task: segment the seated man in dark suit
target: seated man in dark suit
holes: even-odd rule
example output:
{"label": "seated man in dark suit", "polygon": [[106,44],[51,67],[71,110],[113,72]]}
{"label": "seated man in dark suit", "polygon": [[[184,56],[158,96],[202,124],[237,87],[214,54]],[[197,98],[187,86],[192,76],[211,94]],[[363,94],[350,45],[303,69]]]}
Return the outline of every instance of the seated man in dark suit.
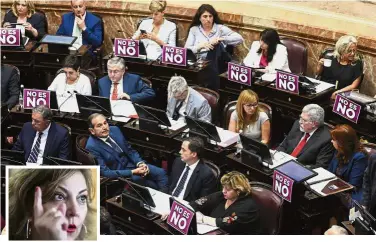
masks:
{"label": "seated man in dark suit", "polygon": [[211,108],[208,102],[199,92],[188,86],[187,82],[183,77],[179,76],[173,76],[170,80],[168,87],[168,92],[167,115],[175,120],[182,119],[187,115],[193,118],[211,122]]}
{"label": "seated man in dark suit", "polygon": [[201,138],[195,137],[189,137],[183,141],[180,152],[181,158],[176,158],[173,164],[169,185],[169,194],[187,201],[193,201],[204,196],[206,196],[216,191],[216,179],[212,170],[204,162],[201,157],[201,155],[204,149],[204,144]]}
{"label": "seated man in dark suit", "polygon": [[376,218],[376,153],[375,153],[370,156],[368,165],[363,178],[363,204],[370,213],[372,215]]}
{"label": "seated man in dark suit", "polygon": [[324,117],[325,113],[323,108],[316,104],[308,104],[303,109],[299,120],[295,121],[294,125],[285,139],[276,150],[282,151],[296,157],[299,162],[303,164],[308,165],[312,168],[322,167],[327,168],[333,156],[334,148],[331,142],[331,135],[328,129],[324,124]]}
{"label": "seated man in dark suit", "polygon": [[74,36],[78,37],[73,45],[75,47],[78,49],[81,45],[90,45],[92,46],[91,50],[93,50],[101,45],[103,41],[102,36],[103,31],[102,26],[101,19],[86,10],[86,4],[84,0],[72,0],[71,3],[72,8],[72,12],[62,15],[62,21],[56,33],[57,35]]}
{"label": "seated man in dark suit", "polygon": [[100,174],[105,177],[112,178],[122,177],[126,178],[130,178],[135,182],[159,190],[166,193],[168,189],[168,179],[164,170],[161,168],[151,165],[147,165],[138,152],[133,149],[117,126],[109,126],[106,119],[102,114],[95,113],[89,116],[88,122],[91,135],[87,141],[86,148],[97,159],[100,166]]}
{"label": "seated man in dark suit", "polygon": [[32,111],[32,122],[25,123],[13,147],[13,150],[24,151],[26,164],[29,165],[39,165],[43,163],[43,156],[49,156],[64,159],[69,159],[70,155],[70,139],[68,130],[51,121],[52,117],[52,111],[47,107],[42,105],[34,108]]}
{"label": "seated man in dark suit", "polygon": [[126,68],[124,59],[119,57],[114,57],[107,62],[108,71],[108,76],[103,77],[98,81],[99,91],[99,96],[110,98],[111,100],[115,100],[122,99],[129,100],[136,103],[144,103],[152,100],[155,96],[154,90],[144,83],[139,75],[131,74],[126,72]]}
{"label": "seated man in dark suit", "polygon": [[7,105],[8,109],[12,108],[17,104],[19,96],[20,90],[20,76],[16,68],[11,67],[13,66],[7,65],[3,65],[2,63],[1,68],[1,103]]}

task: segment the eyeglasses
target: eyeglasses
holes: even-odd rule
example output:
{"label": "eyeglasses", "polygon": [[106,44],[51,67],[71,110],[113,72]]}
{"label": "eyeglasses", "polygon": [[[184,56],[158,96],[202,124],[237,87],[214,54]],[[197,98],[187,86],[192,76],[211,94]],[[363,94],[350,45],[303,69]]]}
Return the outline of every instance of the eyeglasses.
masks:
{"label": "eyeglasses", "polygon": [[74,75],[75,73],[75,71],[64,71],[64,73],[68,76]]}
{"label": "eyeglasses", "polygon": [[109,68],[108,73],[111,74],[115,74],[116,75],[122,72],[122,70],[110,70]]}
{"label": "eyeglasses", "polygon": [[357,49],[349,49],[345,52],[348,54],[355,54],[357,51]]}
{"label": "eyeglasses", "polygon": [[304,123],[308,123],[313,121],[303,119],[300,115],[300,121]]}
{"label": "eyeglasses", "polygon": [[255,103],[251,104],[253,103],[249,103],[247,104],[243,104],[243,106],[249,108],[253,107],[257,107],[258,105],[258,103]]}

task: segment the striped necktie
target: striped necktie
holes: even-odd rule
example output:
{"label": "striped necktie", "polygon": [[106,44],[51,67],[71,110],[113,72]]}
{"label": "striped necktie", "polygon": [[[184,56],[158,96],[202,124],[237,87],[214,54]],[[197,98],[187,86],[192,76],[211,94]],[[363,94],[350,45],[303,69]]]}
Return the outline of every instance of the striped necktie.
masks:
{"label": "striped necktie", "polygon": [[39,132],[39,135],[36,142],[33,147],[31,152],[28,158],[27,162],[32,163],[37,163],[38,156],[40,151],[40,148],[41,138],[43,134],[42,132]]}
{"label": "striped necktie", "polygon": [[176,189],[173,194],[174,197],[178,197],[182,191],[184,187],[184,185],[187,179],[190,168],[187,165],[184,173]]}

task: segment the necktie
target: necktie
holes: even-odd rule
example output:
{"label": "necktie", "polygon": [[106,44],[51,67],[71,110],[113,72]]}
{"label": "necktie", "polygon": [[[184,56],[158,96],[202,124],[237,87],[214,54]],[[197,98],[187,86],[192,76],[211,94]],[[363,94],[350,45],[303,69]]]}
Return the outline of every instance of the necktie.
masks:
{"label": "necktie", "polygon": [[180,116],[179,111],[183,104],[183,101],[181,101],[175,108],[172,118],[174,119],[172,120],[176,120],[174,121],[178,120],[179,116]]}
{"label": "necktie", "polygon": [[296,147],[291,154],[291,156],[297,157],[297,156],[301,151],[305,145],[310,135],[309,133],[305,133],[305,136],[304,137],[299,143]]}
{"label": "necktie", "polygon": [[107,141],[116,152],[121,153],[123,152],[117,144],[113,141],[111,140],[113,139],[107,138],[106,143]]}
{"label": "necktie", "polygon": [[40,148],[41,138],[43,134],[42,132],[39,132],[39,135],[36,142],[33,147],[31,152],[28,158],[27,162],[32,163],[37,163],[38,156],[40,151]]}
{"label": "necktie", "polygon": [[113,83],[114,86],[113,91],[111,98],[111,100],[117,100],[118,98],[118,84],[120,83]]}
{"label": "necktie", "polygon": [[184,173],[178,185],[173,194],[173,196],[178,197],[183,189],[184,187],[184,185],[187,179],[190,168],[187,165]]}

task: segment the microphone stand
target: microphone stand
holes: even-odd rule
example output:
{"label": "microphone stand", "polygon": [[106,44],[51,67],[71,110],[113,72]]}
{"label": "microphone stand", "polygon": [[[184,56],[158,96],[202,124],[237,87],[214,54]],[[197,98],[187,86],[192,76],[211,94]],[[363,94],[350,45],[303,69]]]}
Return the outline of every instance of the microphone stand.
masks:
{"label": "microphone stand", "polygon": [[67,91],[67,93],[71,94],[63,101],[59,107],[58,108],[60,113],[60,108],[73,96],[74,92]]}
{"label": "microphone stand", "polygon": [[[149,219],[150,218],[154,216],[154,212],[152,210],[150,205],[142,195],[134,188],[128,180],[121,177],[118,177],[120,178],[118,179],[123,181],[132,188],[133,191],[141,198],[142,202],[146,205],[147,209],[150,212],[146,213],[146,215]],[[144,206],[141,207],[145,208]]]}

